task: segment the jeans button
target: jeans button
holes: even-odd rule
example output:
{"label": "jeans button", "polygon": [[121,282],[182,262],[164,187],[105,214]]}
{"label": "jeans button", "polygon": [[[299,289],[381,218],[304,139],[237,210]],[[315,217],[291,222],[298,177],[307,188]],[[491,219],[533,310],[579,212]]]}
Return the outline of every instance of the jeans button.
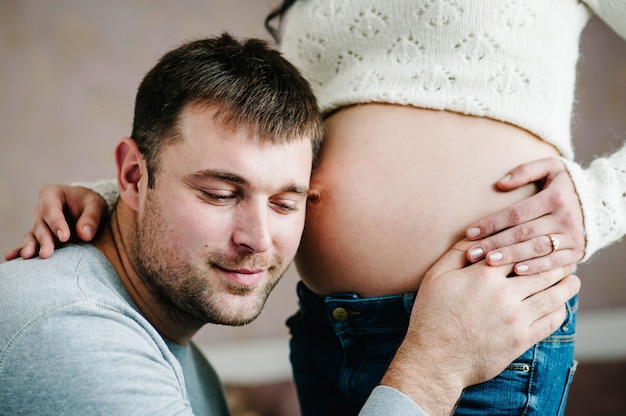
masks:
{"label": "jeans button", "polygon": [[333,318],[338,321],[345,321],[348,317],[348,312],[345,308],[341,307],[336,307],[338,308],[333,309],[332,314]]}

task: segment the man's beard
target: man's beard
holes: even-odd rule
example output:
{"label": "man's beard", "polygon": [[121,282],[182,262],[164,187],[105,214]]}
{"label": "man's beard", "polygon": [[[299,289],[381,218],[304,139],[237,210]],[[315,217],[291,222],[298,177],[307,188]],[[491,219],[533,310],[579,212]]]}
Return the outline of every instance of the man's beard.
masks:
{"label": "man's beard", "polygon": [[[132,241],[131,253],[133,266],[144,284],[171,318],[182,323],[193,322],[202,325],[208,323],[236,326],[248,324],[260,314],[269,295],[284,273],[286,268],[281,259],[276,257],[269,260],[258,254],[241,254],[234,257],[215,252],[206,253],[206,262],[195,265],[188,261],[184,249],[180,251],[167,245],[167,241],[160,241],[157,237],[167,235],[160,227],[159,214],[153,210],[154,205],[148,196],[145,214]],[[216,266],[232,270],[243,269],[259,269],[267,270],[263,285],[251,287],[237,284],[229,280],[220,278]]]}

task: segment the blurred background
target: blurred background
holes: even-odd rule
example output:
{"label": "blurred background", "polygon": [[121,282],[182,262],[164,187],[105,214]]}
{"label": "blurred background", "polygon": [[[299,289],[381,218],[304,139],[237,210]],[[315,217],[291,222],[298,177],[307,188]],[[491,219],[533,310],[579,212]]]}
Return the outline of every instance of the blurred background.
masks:
{"label": "blurred background", "polygon": [[[135,91],[142,77],[163,53],[183,42],[228,30],[237,36],[270,38],[263,28],[263,18],[280,0],[106,0],[0,0],[0,193],[0,255],[20,245],[24,234],[32,225],[32,212],[39,188],[45,184],[114,178],[113,148],[121,137],[130,134]],[[578,270],[583,282],[577,349],[577,357],[581,363],[570,393],[567,415],[626,415],[626,242],[603,250]],[[198,334],[196,341],[209,357],[226,383],[234,415],[294,416],[298,414],[288,361],[287,331],[283,321],[296,309],[295,286],[297,275],[292,269],[272,295],[262,316],[251,325],[241,328],[207,327]],[[574,132],[578,162],[586,164],[595,156],[616,150],[626,139],[626,43],[595,18],[585,30],[582,46]]]}

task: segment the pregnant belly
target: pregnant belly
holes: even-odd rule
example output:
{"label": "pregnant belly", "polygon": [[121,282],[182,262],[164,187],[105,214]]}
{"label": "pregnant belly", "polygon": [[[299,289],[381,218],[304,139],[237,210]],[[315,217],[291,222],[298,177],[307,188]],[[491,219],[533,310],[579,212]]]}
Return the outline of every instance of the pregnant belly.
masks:
{"label": "pregnant belly", "polygon": [[326,123],[328,132],[319,162],[314,171],[311,184],[313,195],[308,204],[306,225],[296,263],[301,278],[315,292],[324,294],[348,291],[367,296],[375,296],[416,291],[423,275],[449,247],[462,238],[465,227],[474,220],[508,206],[533,194],[537,190],[531,185],[506,193],[495,190],[494,184],[512,168],[523,162],[558,155],[554,148],[524,130],[492,120],[410,107],[371,104],[346,108],[329,117]]}

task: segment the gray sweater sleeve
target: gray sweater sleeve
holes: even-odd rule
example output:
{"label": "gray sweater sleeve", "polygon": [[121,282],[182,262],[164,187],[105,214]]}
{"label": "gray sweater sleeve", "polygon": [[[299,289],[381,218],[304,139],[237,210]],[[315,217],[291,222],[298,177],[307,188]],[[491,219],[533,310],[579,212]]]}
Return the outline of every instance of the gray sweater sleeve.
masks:
{"label": "gray sweater sleeve", "polygon": [[399,391],[387,386],[377,386],[372,392],[359,414],[359,416],[428,416],[414,401]]}

